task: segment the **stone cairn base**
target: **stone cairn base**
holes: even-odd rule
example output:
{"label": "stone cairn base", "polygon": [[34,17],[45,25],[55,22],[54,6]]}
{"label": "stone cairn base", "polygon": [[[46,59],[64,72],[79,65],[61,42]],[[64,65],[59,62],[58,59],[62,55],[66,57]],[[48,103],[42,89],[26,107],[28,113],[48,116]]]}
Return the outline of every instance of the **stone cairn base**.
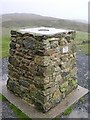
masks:
{"label": "stone cairn base", "polygon": [[[26,101],[31,104],[35,105],[36,107],[37,108],[43,112],[46,112],[57,105],[59,103],[73,90],[78,86],[77,84],[76,67],[76,63],[75,42],[74,40],[75,36],[75,31],[70,31],[64,30],[56,33],[50,33],[50,30],[55,30],[52,28],[45,29],[41,29],[37,30],[40,32],[31,32],[36,28],[33,28],[28,31],[29,29],[25,31],[24,30],[16,31],[12,30],[11,33],[11,40],[9,54],[10,52],[8,68],[9,69],[8,74],[9,79],[8,77],[7,85],[8,89],[14,93],[14,94],[19,96]],[[55,29],[56,31],[59,29]]]}

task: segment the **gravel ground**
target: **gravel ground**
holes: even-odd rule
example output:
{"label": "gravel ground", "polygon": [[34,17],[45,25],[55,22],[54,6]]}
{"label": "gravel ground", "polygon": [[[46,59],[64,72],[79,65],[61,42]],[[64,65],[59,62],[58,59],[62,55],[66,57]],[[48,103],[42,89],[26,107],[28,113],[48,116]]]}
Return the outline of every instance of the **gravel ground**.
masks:
{"label": "gravel ground", "polygon": [[[79,85],[88,89],[88,84],[89,84],[88,80],[90,76],[90,69],[89,62],[88,62],[90,58],[90,55],[89,57],[81,53],[78,53],[77,56],[77,66],[78,70],[77,71],[78,83]],[[82,102],[80,101],[76,104],[75,105],[73,109],[73,112],[67,117],[69,118],[73,116],[75,116],[73,117],[77,116],[78,113],[79,117],[83,118],[87,118],[88,116],[88,95],[85,95],[83,98]],[[3,80],[6,80],[7,79],[8,69],[7,64],[8,66],[8,58],[3,58],[2,61],[2,71],[3,75],[2,73]],[[12,111],[10,115],[10,109],[8,109],[7,104],[3,102],[2,109],[3,109],[2,113],[3,111],[2,117],[7,117],[8,115],[12,118],[15,117],[12,113]],[[66,116],[61,116],[64,117]],[[6,113],[8,114],[5,114]]]}
{"label": "gravel ground", "polygon": [[12,108],[11,110],[8,106],[8,102],[2,102],[2,118],[16,118],[16,116],[12,110]]}

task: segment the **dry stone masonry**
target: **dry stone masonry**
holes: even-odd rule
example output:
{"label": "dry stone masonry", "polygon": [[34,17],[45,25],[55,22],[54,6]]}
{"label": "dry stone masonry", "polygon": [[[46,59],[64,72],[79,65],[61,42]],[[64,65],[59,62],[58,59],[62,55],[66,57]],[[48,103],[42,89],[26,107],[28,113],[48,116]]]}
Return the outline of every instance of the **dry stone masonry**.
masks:
{"label": "dry stone masonry", "polygon": [[8,76],[7,86],[9,90],[13,92],[14,94],[19,96],[23,99],[29,103],[34,105],[40,110],[42,110],[42,112],[46,112],[57,105],[59,103],[73,90],[77,88],[76,64],[75,40],[74,42],[75,34],[75,31],[71,30],[65,30],[61,29],[49,28],[39,27],[41,28],[22,29],[18,31],[11,30],[11,37],[9,62],[8,69],[9,69]]}

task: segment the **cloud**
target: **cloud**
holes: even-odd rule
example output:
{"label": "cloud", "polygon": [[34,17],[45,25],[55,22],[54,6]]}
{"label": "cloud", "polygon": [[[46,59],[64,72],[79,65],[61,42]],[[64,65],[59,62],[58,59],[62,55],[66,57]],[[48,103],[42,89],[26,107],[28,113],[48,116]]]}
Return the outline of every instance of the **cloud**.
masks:
{"label": "cloud", "polygon": [[1,0],[2,6],[2,12],[5,13],[32,13],[44,15],[56,17],[61,18],[74,19],[72,18],[77,19],[87,19],[88,17],[88,0]]}

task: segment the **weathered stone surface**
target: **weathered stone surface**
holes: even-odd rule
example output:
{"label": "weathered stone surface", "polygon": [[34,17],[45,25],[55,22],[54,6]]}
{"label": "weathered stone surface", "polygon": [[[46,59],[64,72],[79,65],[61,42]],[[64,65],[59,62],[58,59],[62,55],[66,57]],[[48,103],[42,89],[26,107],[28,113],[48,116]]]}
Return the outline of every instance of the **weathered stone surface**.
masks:
{"label": "weathered stone surface", "polygon": [[16,31],[12,30],[11,31],[11,35],[16,35],[18,33]]}
{"label": "weathered stone surface", "polygon": [[57,75],[55,79],[55,83],[56,82],[60,84],[61,84],[63,83],[63,79],[61,75]]}
{"label": "weathered stone surface", "polygon": [[54,100],[56,100],[60,98],[61,94],[59,89],[58,89],[54,92],[53,96],[52,96]]}
{"label": "weathered stone surface", "polygon": [[29,87],[29,82],[23,80],[19,80],[19,84],[25,87]]}
{"label": "weathered stone surface", "polygon": [[18,83],[19,82],[13,81],[9,79],[8,84],[7,82],[7,87],[13,92],[15,92],[13,93],[20,96],[21,95],[21,91],[19,86]]}
{"label": "weathered stone surface", "polygon": [[14,65],[15,66],[19,66],[19,59],[18,61],[17,57],[13,56],[10,56],[9,59],[10,64]]}
{"label": "weathered stone surface", "polygon": [[9,52],[12,56],[14,55],[15,51],[16,50],[10,49]]}
{"label": "weathered stone surface", "polygon": [[16,72],[14,70],[13,73],[10,69],[8,72],[11,77],[17,79],[15,80],[19,80],[20,75]]}
{"label": "weathered stone surface", "polygon": [[10,46],[12,49],[16,49],[16,43],[12,42],[11,41]]}
{"label": "weathered stone surface", "polygon": [[35,42],[34,38],[30,37],[26,37],[28,38],[23,38],[26,40],[23,40],[23,45],[25,48],[26,49],[35,49],[35,44],[34,40]]}
{"label": "weathered stone surface", "polygon": [[[61,102],[63,98],[65,98],[71,91],[77,87],[76,72],[76,53],[75,51],[76,47],[74,42],[75,32],[76,31],[70,31],[54,29],[50,28],[51,32],[48,30],[44,29],[40,29],[37,33],[29,32],[25,32],[22,30],[18,32],[19,31],[11,31],[11,40],[9,53],[10,53],[9,59],[8,72],[9,80],[8,78],[7,86],[12,92],[28,102],[29,103],[35,104],[37,108],[43,110],[41,111],[46,112],[53,107],[57,105],[57,103]],[[55,32],[52,31],[55,30]]]}

